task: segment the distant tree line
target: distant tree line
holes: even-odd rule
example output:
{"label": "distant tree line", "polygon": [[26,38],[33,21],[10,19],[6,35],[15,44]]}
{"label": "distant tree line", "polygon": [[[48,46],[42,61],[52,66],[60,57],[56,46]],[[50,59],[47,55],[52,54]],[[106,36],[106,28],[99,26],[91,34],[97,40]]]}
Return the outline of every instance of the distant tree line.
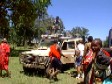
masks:
{"label": "distant tree line", "polygon": [[[51,4],[51,0],[0,0],[0,36],[7,38],[10,43],[15,44],[19,46],[21,45],[23,46],[27,44],[27,43],[31,43],[31,42],[33,38],[37,38],[40,39],[42,34],[44,34],[48,33],[47,30],[52,30],[53,22],[55,19],[55,17],[48,15],[47,10],[48,8]],[[71,28],[71,30],[65,30],[64,23],[60,17],[60,27],[62,28],[63,32],[65,35],[66,36],[78,37],[78,36],[87,38],[89,34],[89,30],[87,28],[78,26],[76,27]],[[106,45],[106,42],[105,43]]]}
{"label": "distant tree line", "polygon": [[50,4],[51,6],[51,0],[0,0],[0,35],[10,40],[11,43],[16,43],[24,45],[26,41],[26,40],[30,40],[32,36],[34,36],[35,32],[34,23],[35,25],[35,21],[38,17],[39,20],[42,20],[44,17],[44,15],[47,15],[47,9]]}

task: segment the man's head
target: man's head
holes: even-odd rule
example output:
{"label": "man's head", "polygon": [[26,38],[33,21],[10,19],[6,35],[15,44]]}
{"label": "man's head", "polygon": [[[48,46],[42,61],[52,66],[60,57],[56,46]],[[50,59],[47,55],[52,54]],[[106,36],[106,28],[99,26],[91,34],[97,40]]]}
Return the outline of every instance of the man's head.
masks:
{"label": "man's head", "polygon": [[92,42],[91,47],[93,51],[99,51],[102,46],[102,41],[99,39],[94,39]]}
{"label": "man's head", "polygon": [[88,42],[92,42],[93,41],[93,37],[91,36],[88,37]]}
{"label": "man's head", "polygon": [[59,20],[59,16],[56,16],[56,20]]}
{"label": "man's head", "polygon": [[58,44],[58,42],[59,41],[55,40],[54,39],[53,44]]}
{"label": "man's head", "polygon": [[79,43],[83,43],[83,42],[82,38],[80,41],[79,39]]}
{"label": "man's head", "polygon": [[2,42],[7,43],[7,39],[5,38],[3,38]]}

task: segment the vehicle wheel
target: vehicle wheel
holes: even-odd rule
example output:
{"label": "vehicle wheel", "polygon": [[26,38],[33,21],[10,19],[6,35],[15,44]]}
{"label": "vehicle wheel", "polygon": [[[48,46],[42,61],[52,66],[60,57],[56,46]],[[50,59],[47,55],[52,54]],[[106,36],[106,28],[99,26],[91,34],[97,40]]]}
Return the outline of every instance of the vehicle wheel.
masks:
{"label": "vehicle wheel", "polygon": [[29,75],[36,75],[37,73],[37,69],[33,68],[28,68],[24,66],[23,65],[24,74]]}
{"label": "vehicle wheel", "polygon": [[50,65],[50,63],[46,69],[46,77],[49,78],[50,77],[53,72],[54,74],[54,70]]}
{"label": "vehicle wheel", "polygon": [[24,66],[23,67],[24,73],[28,73],[29,72],[29,68],[28,68]]}

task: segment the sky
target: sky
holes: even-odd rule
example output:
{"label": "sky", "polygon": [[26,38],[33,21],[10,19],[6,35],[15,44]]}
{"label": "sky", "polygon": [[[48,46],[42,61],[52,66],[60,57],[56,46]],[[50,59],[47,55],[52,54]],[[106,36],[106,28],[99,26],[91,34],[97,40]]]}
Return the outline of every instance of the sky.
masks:
{"label": "sky", "polygon": [[108,35],[109,31],[112,27],[112,0],[53,0],[51,1],[52,5],[48,7],[48,14],[54,17],[59,16],[62,20],[64,24],[65,28],[65,30],[70,30],[74,27],[78,27],[76,26],[87,28],[89,31],[89,35],[93,36],[95,38],[100,38],[101,40],[105,40]]}

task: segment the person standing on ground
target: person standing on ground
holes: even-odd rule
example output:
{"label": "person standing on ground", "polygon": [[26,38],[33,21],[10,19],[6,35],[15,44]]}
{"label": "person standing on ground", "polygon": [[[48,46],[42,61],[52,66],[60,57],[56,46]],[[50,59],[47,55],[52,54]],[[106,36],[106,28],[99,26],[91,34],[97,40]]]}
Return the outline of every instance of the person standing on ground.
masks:
{"label": "person standing on ground", "polygon": [[[93,37],[91,36],[88,37],[88,41],[89,42],[85,43],[84,50],[83,61],[86,55],[89,51],[91,48],[91,44],[93,40]],[[89,75],[88,74],[90,70],[91,64],[90,66],[87,66],[89,67],[84,70],[84,84],[88,84],[88,77]],[[85,67],[84,65],[83,67]]]}
{"label": "person standing on ground", "polygon": [[91,36],[88,37],[88,41],[89,42],[85,43],[84,50],[84,56],[87,54],[88,50],[92,49],[91,48],[91,44],[93,40],[93,37]]}
{"label": "person standing on ground", "polygon": [[91,64],[93,65],[91,65],[88,79],[89,80],[87,84],[93,84],[97,78],[101,83],[106,77],[106,73],[105,75],[106,71],[106,70],[111,63],[112,65],[112,57],[110,57],[110,55],[107,51],[102,48],[102,41],[99,39],[94,39],[92,42],[91,47],[92,53],[93,51],[92,55],[92,59]]}
{"label": "person standing on ground", "polygon": [[49,55],[51,59],[51,68],[55,69],[54,70],[54,74],[53,72],[50,77],[51,80],[54,76],[55,78],[56,80],[57,78],[57,74],[61,71],[62,65],[61,59],[60,61],[61,56],[64,56],[65,57],[61,52],[60,46],[58,45],[58,41],[55,40],[53,44],[50,46],[50,50]]}
{"label": "person standing on ground", "polygon": [[0,74],[2,77],[2,71],[5,70],[6,72],[6,76],[9,77],[10,77],[10,74],[8,68],[9,60],[10,50],[10,46],[7,41],[6,38],[4,38],[1,43],[0,46],[0,71],[1,69]]}
{"label": "person standing on ground", "polygon": [[79,79],[79,78],[83,78],[83,72],[81,70],[81,64],[83,56],[84,51],[84,47],[83,40],[79,40],[79,44],[77,45],[77,49],[78,49],[80,53],[78,57],[77,55],[76,61],[77,71],[78,74],[76,78]]}

